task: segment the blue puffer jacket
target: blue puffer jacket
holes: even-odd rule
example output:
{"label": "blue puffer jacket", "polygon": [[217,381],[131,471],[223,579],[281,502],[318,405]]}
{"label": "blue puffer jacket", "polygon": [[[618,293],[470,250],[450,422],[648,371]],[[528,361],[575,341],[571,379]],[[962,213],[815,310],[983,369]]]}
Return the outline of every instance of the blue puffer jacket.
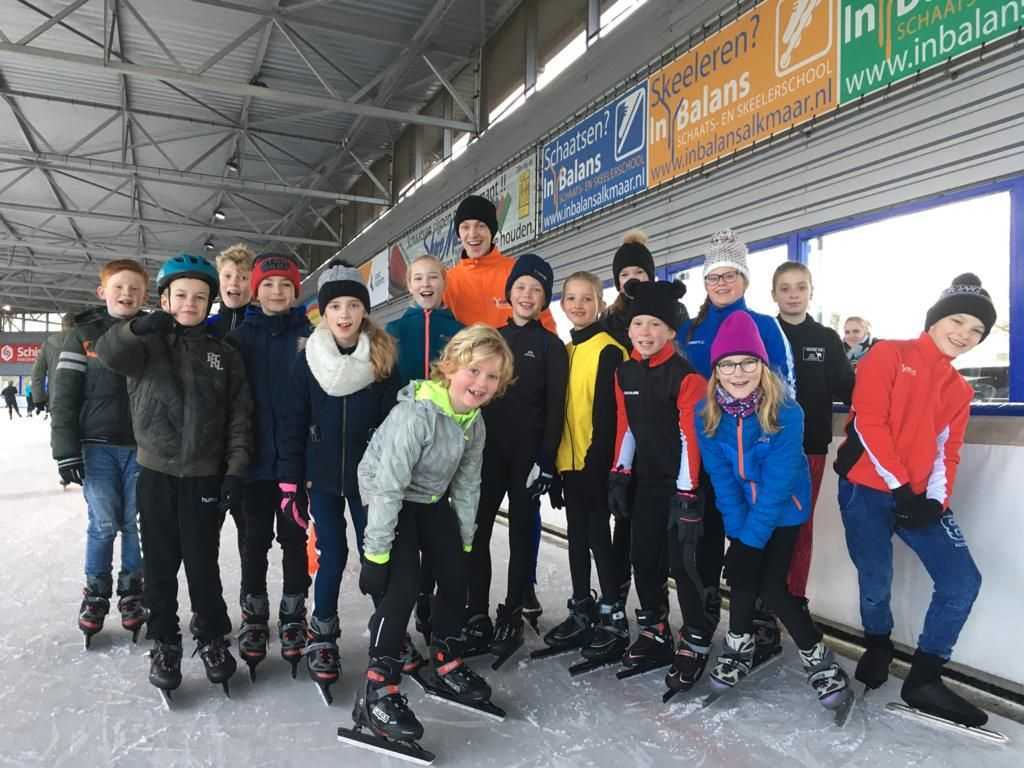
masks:
{"label": "blue puffer jacket", "polygon": [[414,379],[425,379],[430,378],[425,366],[439,357],[441,352],[450,339],[463,327],[449,310],[442,307],[427,312],[417,305],[412,305],[399,319],[389,322],[386,326],[386,331],[398,341],[398,367],[402,386]]}
{"label": "blue puffer jacket", "polygon": [[687,336],[693,320],[687,318],[677,331],[677,340],[686,357],[701,375],[709,379],[711,375],[711,345],[723,321],[735,311],[744,310],[753,318],[766,348],[771,366],[785,384],[790,398],[796,397],[795,369],[791,347],[778,322],[774,317],[752,311],[747,308],[745,298],[741,299],[722,309],[710,304],[705,318],[694,330],[692,337],[688,341]]}
{"label": "blue puffer jacket", "polygon": [[785,400],[778,413],[780,430],[773,434],[764,434],[756,416],[740,418],[724,413],[714,436],[708,437],[704,432],[704,400],[697,407],[697,427],[702,463],[714,486],[717,507],[721,511],[727,536],[755,548],[763,549],[776,527],[801,525],[810,517],[810,474],[803,448],[803,411],[795,401]]}
{"label": "blue puffer jacket", "polygon": [[[277,475],[279,481],[297,483],[304,481],[311,490],[330,494],[352,496],[358,493],[357,469],[372,434],[384,420],[395,403],[399,387],[397,365],[389,377],[381,381],[373,381],[367,370],[368,360],[359,361],[356,356],[362,353],[362,347],[348,355],[337,350],[328,330],[321,324],[295,361],[291,377],[291,395],[282,420]],[[323,384],[333,391],[345,391],[349,394],[334,396],[329,394],[310,368],[309,355],[314,355],[321,362],[313,367],[327,372]]]}
{"label": "blue puffer jacket", "polygon": [[242,324],[228,335],[228,342],[238,347],[241,353],[253,401],[253,458],[248,469],[248,481],[275,480],[279,441],[279,423],[288,399],[291,395],[288,373],[311,330],[303,307],[292,308],[288,314],[271,316],[265,315],[259,307],[249,307]]}

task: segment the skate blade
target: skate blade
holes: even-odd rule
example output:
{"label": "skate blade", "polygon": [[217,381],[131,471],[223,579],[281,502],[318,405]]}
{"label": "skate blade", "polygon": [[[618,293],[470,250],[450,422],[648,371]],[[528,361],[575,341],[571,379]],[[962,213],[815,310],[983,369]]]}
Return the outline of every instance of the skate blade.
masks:
{"label": "skate blade", "polygon": [[584,660],[570,666],[568,670],[570,677],[575,677],[592,672],[605,667],[616,665],[621,663],[621,658],[615,658],[604,660]]}
{"label": "skate blade", "polygon": [[634,677],[667,667],[671,665],[671,660],[664,662],[660,662],[652,664],[641,664],[634,667],[626,667],[619,670],[616,674],[617,679],[622,680],[628,679]]}
{"label": "skate blade", "polygon": [[834,709],[834,725],[838,728],[843,728],[846,724],[856,701],[856,695],[852,689],[847,688],[847,692],[839,706]]}
{"label": "skate blade", "polygon": [[419,746],[417,742],[399,742],[386,740],[354,729],[339,727],[337,731],[337,737],[339,741],[364,749],[419,765],[431,766],[435,759],[435,755]]}
{"label": "skate blade", "polygon": [[313,681],[325,705],[331,707],[333,703],[333,696],[329,689],[329,684],[321,684]]}
{"label": "skate blade", "polygon": [[1003,745],[1007,744],[1011,741],[1007,736],[999,732],[982,727],[971,727],[913,708],[901,703],[892,702],[886,705],[886,710],[904,717],[947,730],[981,739],[993,743]]}
{"label": "skate blade", "polygon": [[540,636],[541,634],[538,620],[539,616],[529,617],[524,615],[527,625],[534,631],[537,636]]}
{"label": "skate blade", "polygon": [[169,690],[157,688],[162,700],[163,707],[168,711],[173,711],[174,707],[172,692]]}
{"label": "skate blade", "polygon": [[564,654],[575,652],[580,650],[580,646],[561,647],[550,646],[536,650],[530,652],[529,657],[530,660],[540,660],[550,658]]}
{"label": "skate blade", "polygon": [[492,663],[491,668],[495,672],[512,657],[523,645],[523,641],[520,640],[513,648],[504,653],[496,654],[496,660]]}
{"label": "skate blade", "polygon": [[443,691],[429,684],[422,676],[422,669],[409,676],[421,689],[427,697],[473,713],[482,715],[498,722],[503,722],[508,714],[504,710],[490,702],[482,702],[475,704],[471,704],[459,701]]}
{"label": "skate blade", "polygon": [[686,689],[682,688],[677,689],[673,688],[667,688],[667,690],[663,693],[662,698],[662,703],[668,704],[677,694],[687,692],[689,688]]}
{"label": "skate blade", "polygon": [[225,696],[229,699],[231,699],[231,696],[229,684],[227,680],[226,680],[221,683]]}
{"label": "skate blade", "polygon": [[[733,693],[753,677],[758,674],[771,667],[782,659],[782,654],[776,654],[757,665],[751,671],[743,680],[735,686],[719,689],[715,689],[702,700],[701,709],[707,709],[719,701]],[[714,688],[714,681],[710,683]]]}

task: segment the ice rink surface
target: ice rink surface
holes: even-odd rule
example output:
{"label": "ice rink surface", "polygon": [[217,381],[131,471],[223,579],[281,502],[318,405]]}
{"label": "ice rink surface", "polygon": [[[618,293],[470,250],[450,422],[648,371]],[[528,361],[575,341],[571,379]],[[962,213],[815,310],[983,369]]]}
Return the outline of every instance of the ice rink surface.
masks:
{"label": "ice rink surface", "polygon": [[[279,655],[275,627],[269,654],[251,685],[243,663],[232,681],[232,699],[206,681],[199,658],[188,656],[194,644],[186,637],[182,687],[175,693],[175,711],[167,712],[147,679],[149,642],[133,646],[113,609],[106,626],[86,652],[76,617],[81,594],[86,511],[79,487],[61,491],[48,443],[48,423],[37,418],[0,422],[0,539],[4,544],[0,621],[0,766],[303,766],[395,766],[403,763],[337,742],[336,727],[351,724],[350,707],[366,665],[368,602],[357,590],[357,559],[351,556],[342,592],[342,680],[334,687],[335,705],[327,709],[302,669],[294,682]],[[402,686],[426,731],[422,745],[437,754],[436,766],[690,766],[742,768],[749,766],[962,766],[966,768],[1018,768],[1024,764],[1024,726],[993,715],[988,726],[1009,735],[1011,744],[999,747],[885,714],[884,703],[899,699],[896,678],[855,708],[845,729],[837,731],[806,685],[793,645],[787,638],[785,660],[762,673],[728,702],[704,713],[698,707],[707,683],[663,706],[663,672],[619,682],[611,667],[574,680],[566,672],[573,654],[531,663],[522,659],[542,641],[528,629],[526,647],[496,673],[480,658],[472,663],[494,687],[494,702],[507,709],[510,717],[501,724],[428,699],[409,681]],[[545,609],[542,632],[564,617],[569,577],[565,549],[546,539],[541,550],[539,597]],[[237,631],[239,570],[233,522],[226,522],[222,544],[222,573],[229,610]],[[280,597],[280,556],[275,544],[270,576],[272,606]],[[494,552],[507,547],[504,527],[496,526]],[[189,616],[183,572],[179,596],[185,623]],[[496,573],[493,604],[503,597],[503,576]]]}

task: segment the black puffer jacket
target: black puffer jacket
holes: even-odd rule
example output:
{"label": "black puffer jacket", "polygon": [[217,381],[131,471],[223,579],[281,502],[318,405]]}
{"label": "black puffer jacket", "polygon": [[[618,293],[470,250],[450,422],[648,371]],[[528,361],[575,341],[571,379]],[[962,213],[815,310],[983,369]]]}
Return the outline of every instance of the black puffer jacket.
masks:
{"label": "black puffer jacket", "polygon": [[96,307],[76,315],[73,328],[67,332],[55,368],[48,371],[52,379],[50,402],[51,416],[51,445],[54,459],[59,460],[81,455],[81,444],[86,443],[131,446],[135,445],[126,379],[100,362],[96,355],[95,344],[106,331],[118,322],[104,307]]}
{"label": "black puffer jacket", "polygon": [[101,337],[96,345],[98,358],[115,371],[127,376],[134,428],[138,449],[137,462],[146,468],[176,477],[245,476],[252,450],[251,422],[252,404],[241,356],[237,348],[210,336],[205,325],[186,328],[177,325],[171,334],[138,336],[132,332],[130,321],[117,324]]}

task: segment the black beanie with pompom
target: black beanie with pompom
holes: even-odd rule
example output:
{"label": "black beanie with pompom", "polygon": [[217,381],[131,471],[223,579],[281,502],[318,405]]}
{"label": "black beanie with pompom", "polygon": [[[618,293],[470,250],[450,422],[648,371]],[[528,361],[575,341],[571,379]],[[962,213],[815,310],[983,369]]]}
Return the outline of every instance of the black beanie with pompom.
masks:
{"label": "black beanie with pompom", "polygon": [[996,320],[996,310],[989,294],[981,285],[980,279],[974,273],[965,273],[954,278],[951,285],[943,291],[939,299],[927,312],[925,326],[926,331],[943,318],[955,314],[967,314],[981,321],[985,329],[982,340],[988,336]]}

